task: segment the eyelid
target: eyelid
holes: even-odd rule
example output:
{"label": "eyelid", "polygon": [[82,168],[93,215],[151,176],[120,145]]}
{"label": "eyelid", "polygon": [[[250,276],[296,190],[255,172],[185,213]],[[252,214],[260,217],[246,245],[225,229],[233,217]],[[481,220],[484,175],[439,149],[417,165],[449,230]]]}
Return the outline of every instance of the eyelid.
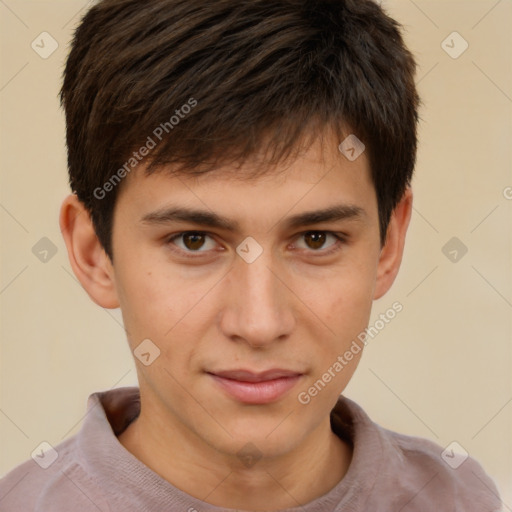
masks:
{"label": "eyelid", "polygon": [[202,250],[192,251],[183,249],[179,247],[174,244],[174,240],[182,237],[188,234],[196,234],[206,236],[210,238],[217,243],[213,234],[205,231],[193,230],[187,230],[165,237],[165,244],[169,246],[175,246],[171,248],[172,251],[189,258],[197,258],[203,255],[210,253],[215,250],[219,250],[219,249]]}
{"label": "eyelid", "polygon": [[336,239],[335,243],[330,246],[326,249],[320,249],[316,250],[312,249],[300,249],[300,251],[305,251],[309,254],[315,255],[321,257],[335,252],[339,250],[341,245],[346,244],[348,236],[342,233],[339,233],[328,230],[316,229],[310,229],[297,234],[294,239],[300,238],[306,234],[313,233],[321,233],[332,236]]}
{"label": "eyelid", "polygon": [[[335,252],[340,249],[340,245],[346,244],[348,236],[342,233],[337,233],[329,230],[313,229],[309,229],[296,234],[293,239],[295,240],[309,233],[322,233],[328,235],[332,235],[337,241],[327,249],[320,249],[316,250],[312,249],[298,249],[302,252],[304,251],[312,255],[321,256],[327,255]],[[171,246],[175,245],[171,250],[189,258],[198,258],[202,256],[218,249],[212,249],[204,251],[188,251],[176,246],[173,242],[176,239],[188,234],[197,234],[206,236],[215,241],[216,236],[210,232],[197,230],[188,230],[172,234],[172,235],[165,237],[165,243]],[[223,251],[224,247],[219,250]]]}

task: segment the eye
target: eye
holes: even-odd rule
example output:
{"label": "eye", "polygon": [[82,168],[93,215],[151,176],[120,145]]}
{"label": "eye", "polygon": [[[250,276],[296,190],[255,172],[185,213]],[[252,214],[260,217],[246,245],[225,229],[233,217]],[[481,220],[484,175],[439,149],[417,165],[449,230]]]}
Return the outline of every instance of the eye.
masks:
{"label": "eye", "polygon": [[[180,249],[185,252],[206,252],[216,247],[216,244],[213,240],[207,233],[195,231],[187,231],[189,232],[184,232],[174,235],[167,240],[167,243],[174,244]],[[182,243],[178,243],[179,240]]]}
{"label": "eye", "polygon": [[[315,252],[329,253],[339,249],[344,240],[342,236],[336,234],[328,231],[308,231],[308,232],[301,234],[299,240],[304,240],[305,246],[296,245],[301,248],[312,250]],[[334,242],[330,244],[328,244],[326,248],[325,245],[329,238]],[[323,252],[319,250],[324,249]]]}

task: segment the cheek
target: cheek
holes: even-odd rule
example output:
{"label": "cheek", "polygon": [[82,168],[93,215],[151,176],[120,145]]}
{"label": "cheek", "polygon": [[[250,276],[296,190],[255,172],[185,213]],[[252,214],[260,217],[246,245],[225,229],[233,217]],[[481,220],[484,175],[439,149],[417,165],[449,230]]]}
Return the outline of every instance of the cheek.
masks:
{"label": "cheek", "polygon": [[376,276],[376,263],[372,265],[371,260],[362,258],[357,262],[341,267],[332,273],[329,279],[325,279],[321,287],[317,287],[309,300],[321,316],[336,338],[337,343],[350,340],[366,327],[370,317]]}
{"label": "cheek", "polygon": [[[149,352],[154,360],[145,366],[143,359],[135,360],[141,385],[148,385],[154,390],[171,390],[175,402],[187,401],[179,382],[186,382],[197,348],[193,342],[201,338],[201,325],[193,321],[202,310],[201,290],[194,292],[193,287],[187,286],[178,275],[167,275],[155,269],[141,273],[129,272],[123,275],[121,308],[129,345],[135,357],[140,354]],[[151,340],[150,344],[144,340]]]}
{"label": "cheek", "polygon": [[372,302],[372,286],[367,286],[363,287],[360,283],[350,283],[344,282],[342,286],[333,290],[330,296],[332,298],[325,306],[328,313],[326,317],[326,323],[330,325],[337,337],[345,342],[350,339],[358,335],[360,331],[366,327],[370,317]]}
{"label": "cheek", "polygon": [[140,258],[137,263],[133,262],[119,262],[116,274],[116,284],[124,323],[130,345],[133,351],[144,339],[150,339],[161,350],[163,355],[166,343],[172,333],[172,328],[185,313],[181,311],[186,307],[186,301],[180,292],[184,287],[180,286],[179,278],[173,277],[166,275],[166,269],[155,265],[144,264],[144,259]]}
{"label": "cheek", "polygon": [[178,343],[189,337],[197,338],[201,330],[210,324],[209,319],[211,315],[211,303],[216,297],[215,290],[212,290],[216,282],[213,276],[195,279],[183,275],[178,268],[171,269],[169,265],[154,264],[145,267],[141,264],[132,268],[126,267],[119,275],[120,302],[124,321],[132,345],[146,338],[153,340],[163,352],[171,351],[175,354],[183,351],[191,343]]}
{"label": "cheek", "polygon": [[167,330],[172,327],[172,320],[175,315],[174,309],[177,298],[165,293],[165,286],[163,280],[156,278],[157,273],[153,271],[142,272],[141,270],[134,269],[123,273],[118,281],[118,291],[120,288],[120,303],[126,328],[131,339],[135,343],[139,337],[161,337],[162,331],[165,332],[163,323],[167,323]]}
{"label": "cheek", "polygon": [[368,325],[372,303],[372,285],[361,281],[358,274],[352,273],[349,277],[331,282],[327,290],[319,294],[312,303],[320,314],[318,316],[322,321],[314,319],[310,327],[311,339],[316,340],[310,358],[312,365],[312,375],[300,390],[301,394],[297,396],[299,403],[311,406],[320,414],[327,408],[332,408],[338,397],[344,390],[356,370],[364,349],[360,336]]}

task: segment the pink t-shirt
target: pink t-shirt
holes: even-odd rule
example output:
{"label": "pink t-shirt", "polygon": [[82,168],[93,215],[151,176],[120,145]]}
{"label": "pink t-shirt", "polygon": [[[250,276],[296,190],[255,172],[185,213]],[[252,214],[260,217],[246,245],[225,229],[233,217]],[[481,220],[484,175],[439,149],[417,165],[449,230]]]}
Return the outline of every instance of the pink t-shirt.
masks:
{"label": "pink t-shirt", "polygon": [[[125,387],[91,394],[88,400],[87,414],[79,432],[51,449],[39,454],[17,466],[0,480],[0,512],[163,512],[171,511],[194,512],[219,512],[230,510],[211,505],[187,494],[160,477],[125,449],[117,437],[140,412],[139,387]],[[500,510],[501,503],[496,486],[475,460],[468,458],[455,468],[463,460],[450,450],[442,456],[443,448],[428,440],[394,433],[375,424],[356,403],[341,396],[331,414],[331,425],[336,434],[353,444],[353,457],[346,476],[328,493],[300,507],[289,509],[285,512],[428,512],[494,512]]]}

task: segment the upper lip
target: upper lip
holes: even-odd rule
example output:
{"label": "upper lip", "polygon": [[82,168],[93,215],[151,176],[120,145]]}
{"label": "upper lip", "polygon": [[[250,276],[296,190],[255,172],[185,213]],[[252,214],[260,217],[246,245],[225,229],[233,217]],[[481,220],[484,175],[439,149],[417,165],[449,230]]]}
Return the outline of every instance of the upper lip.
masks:
{"label": "upper lip", "polygon": [[255,372],[248,370],[239,369],[222,371],[208,372],[209,373],[219,377],[234,380],[248,382],[260,382],[267,381],[279,378],[295,377],[303,374],[300,372],[278,368],[276,369],[271,369],[261,372]]}

